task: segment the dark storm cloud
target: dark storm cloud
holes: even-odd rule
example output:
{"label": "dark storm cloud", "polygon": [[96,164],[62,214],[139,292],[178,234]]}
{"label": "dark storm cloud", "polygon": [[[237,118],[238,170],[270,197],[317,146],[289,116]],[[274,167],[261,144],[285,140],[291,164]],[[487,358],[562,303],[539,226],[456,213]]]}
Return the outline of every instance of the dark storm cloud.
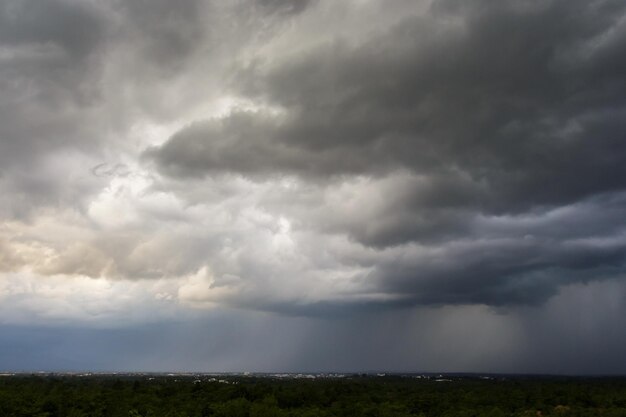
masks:
{"label": "dark storm cloud", "polygon": [[211,29],[212,22],[203,21],[204,12],[209,3],[198,0],[186,0],[174,3],[169,1],[161,0],[155,1],[134,0],[121,2],[115,5],[124,18],[123,30],[130,32],[130,39],[139,43],[140,49],[151,64],[149,68],[153,70],[179,69],[185,64],[185,60],[194,52],[195,48],[203,46],[202,38],[206,31]]}
{"label": "dark storm cloud", "polygon": [[622,75],[626,64],[620,52],[625,37],[620,18],[625,10],[621,2],[552,2],[544,4],[505,2],[493,7],[466,8],[435,5],[432,17],[409,18],[391,30],[355,46],[338,43],[322,45],[306,53],[295,54],[277,63],[253,65],[238,78],[246,94],[253,94],[288,112],[283,118],[258,114],[235,114],[228,119],[196,125],[177,134],[161,148],[151,152],[164,171],[178,175],[198,175],[218,171],[232,171],[250,174],[269,171],[313,175],[352,173],[370,174],[401,167],[435,176],[454,168],[468,174],[473,181],[487,184],[487,197],[479,201],[493,211],[516,211],[537,204],[564,204],[599,192],[620,189],[623,185],[625,159],[620,132],[624,130],[624,104],[622,99],[626,86]]}
{"label": "dark storm cloud", "polygon": [[71,54],[82,56],[93,51],[96,44],[100,41],[105,28],[103,20],[95,7],[85,3],[72,2],[56,0],[42,2],[29,0],[21,1],[7,0],[0,7],[0,41],[5,44],[13,44],[22,45],[30,43],[45,44],[51,42],[60,46]]}
{"label": "dark storm cloud", "polygon": [[[467,172],[474,181],[487,183],[489,195],[480,201],[495,210],[515,210],[536,204],[557,204],[622,187],[624,160],[619,132],[624,130],[623,73],[625,63],[618,45],[624,42],[619,19],[625,8],[617,2],[553,2],[543,5],[504,1],[500,6],[474,9],[462,16],[457,8],[436,6],[433,18],[410,18],[384,34],[354,46],[339,43],[323,45],[307,53],[294,55],[278,63],[249,69],[242,74],[241,84],[249,87],[245,90],[287,110],[287,117],[235,114],[229,119],[182,130],[153,155],[166,171],[183,176],[215,171],[257,172],[274,171],[313,175],[349,173],[370,173],[402,167],[432,175],[454,168]],[[459,24],[446,23],[456,18],[463,19]]]}
{"label": "dark storm cloud", "polygon": [[[181,179],[234,173],[257,179],[285,175],[336,184],[356,175],[376,180],[407,174],[407,180],[380,185],[383,202],[368,212],[371,199],[364,192],[360,210],[343,217],[330,207],[317,217],[306,210],[292,213],[307,226],[330,233],[345,233],[354,241],[380,251],[380,259],[355,261],[374,268],[364,281],[373,280],[380,291],[398,296],[399,303],[483,303],[494,305],[543,302],[568,283],[621,276],[626,258],[621,218],[626,212],[621,192],[626,188],[626,100],[626,60],[621,52],[626,45],[625,6],[622,1],[578,1],[434,2],[428,14],[406,18],[388,30],[374,31],[354,42],[338,38],[272,59],[257,58],[236,74],[234,84],[238,93],[264,104],[256,111],[235,111],[228,117],[195,123],[174,134],[167,142],[146,152],[164,174]],[[408,252],[385,259],[385,253],[405,248]]]}
{"label": "dark storm cloud", "polygon": [[450,371],[623,372],[624,326],[626,275],[626,5],[623,0],[400,0],[388,1],[279,0],[102,0],[0,0],[0,369],[255,370],[354,370],[372,369]]}
{"label": "dark storm cloud", "polygon": [[[77,208],[84,211],[94,193],[100,189],[105,182],[89,175],[90,168],[105,160],[107,152],[119,158],[120,142],[127,143],[126,130],[128,125],[136,122],[133,118],[144,92],[156,90],[150,82],[171,75],[169,69],[179,68],[201,43],[204,28],[202,1],[186,1],[171,5],[167,2],[118,1],[90,2],[67,0],[33,1],[9,1],[0,3],[0,150],[0,193],[12,196],[0,202],[0,214],[9,218],[26,219],[42,208]],[[140,81],[129,78],[129,68],[134,68]]]}
{"label": "dark storm cloud", "polygon": [[220,173],[226,171],[234,171],[250,175],[259,174],[270,174],[278,172],[316,175],[319,171],[326,172],[345,172],[352,162],[356,165],[353,170],[361,173],[366,166],[358,155],[353,162],[340,153],[321,156],[316,152],[275,141],[275,135],[282,127],[282,123],[270,116],[249,112],[234,113],[226,118],[195,124],[178,133],[169,141],[161,147],[148,150],[146,156],[156,158],[163,171],[176,176],[203,175],[208,172]]}
{"label": "dark storm cloud", "polygon": [[312,4],[316,0],[258,0],[258,4],[262,7],[268,11],[272,13],[276,13],[297,14],[303,11]]}
{"label": "dark storm cloud", "polygon": [[[551,2],[544,4],[505,2],[493,7],[461,9],[436,5],[432,18],[410,18],[390,31],[356,46],[328,44],[261,69],[254,66],[242,76],[247,93],[256,93],[271,103],[286,109],[286,117],[273,117],[260,114],[235,114],[228,119],[193,126],[178,133],[161,148],[151,151],[165,171],[179,175],[198,175],[214,171],[256,172],[273,171],[311,175],[346,173],[370,173],[402,167],[437,177],[453,168],[469,175],[471,180],[486,185],[486,195],[478,201],[493,211],[515,211],[539,204],[562,204],[604,191],[622,189],[625,163],[621,134],[624,129],[624,65],[620,45],[625,42],[620,18],[624,11],[623,3],[607,2]],[[470,202],[474,193],[470,190],[465,196]],[[445,23],[458,17],[462,23]]]}
{"label": "dark storm cloud", "polygon": [[[48,1],[44,2],[28,1],[6,1],[0,7],[0,44],[3,49],[2,65],[0,67],[0,82],[3,86],[2,111],[4,129],[11,128],[9,132],[3,132],[3,143],[13,139],[7,136],[17,131],[28,131],[29,124],[49,115],[45,114],[21,114],[35,103],[45,111],[48,105],[59,110],[72,103],[87,105],[96,91],[91,87],[91,73],[95,71],[92,60],[103,44],[107,33],[106,18],[104,11],[92,5],[65,1]],[[26,127],[19,124],[20,120],[24,120]]]}
{"label": "dark storm cloud", "polygon": [[[72,155],[94,150],[101,135],[98,131],[97,122],[88,111],[98,103],[100,93],[97,81],[100,73],[99,60],[109,32],[107,15],[104,9],[90,3],[66,1],[4,1],[0,6],[0,87],[2,94],[0,98],[0,188],[6,197],[0,205],[0,213],[9,217],[25,218],[37,207],[80,200],[93,185],[86,181],[78,181],[72,188],[67,187],[68,172],[59,172],[58,166],[65,163],[54,160],[58,156],[69,161]],[[72,163],[66,163],[64,167],[71,169]]]}

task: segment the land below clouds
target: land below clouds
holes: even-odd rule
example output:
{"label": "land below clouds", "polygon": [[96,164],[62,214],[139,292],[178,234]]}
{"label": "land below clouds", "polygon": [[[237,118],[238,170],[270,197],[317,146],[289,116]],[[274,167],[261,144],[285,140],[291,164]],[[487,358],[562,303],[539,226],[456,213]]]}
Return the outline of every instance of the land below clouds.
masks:
{"label": "land below clouds", "polygon": [[0,415],[5,416],[286,416],[558,416],[626,416],[626,377],[609,377],[489,374],[394,374],[372,373],[347,374],[341,373],[40,373],[5,373],[0,376]]}

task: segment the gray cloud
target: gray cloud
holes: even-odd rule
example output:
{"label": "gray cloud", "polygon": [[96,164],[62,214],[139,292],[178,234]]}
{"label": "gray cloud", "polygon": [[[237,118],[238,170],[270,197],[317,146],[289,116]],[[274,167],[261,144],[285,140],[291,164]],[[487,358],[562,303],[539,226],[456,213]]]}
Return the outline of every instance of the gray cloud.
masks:
{"label": "gray cloud", "polygon": [[357,370],[370,369],[452,371],[616,372],[623,368],[624,333],[617,317],[623,316],[626,251],[625,90],[626,5],[620,0],[331,1],[327,0],[147,1],[0,1],[0,288],[0,368],[198,369],[199,362],[209,370]]}
{"label": "gray cloud", "polygon": [[109,1],[96,4],[57,0],[49,2],[5,2],[0,10],[0,84],[5,92],[0,99],[0,192],[11,197],[0,202],[0,217],[10,225],[0,230],[4,254],[0,260],[3,271],[33,273],[48,277],[79,276],[115,281],[170,280],[181,303],[201,308],[218,304],[290,315],[333,316],[427,305],[542,305],[566,286],[582,282],[619,280],[623,277],[626,156],[621,134],[625,125],[624,47],[626,6],[621,1],[503,1],[495,5],[482,1],[399,2],[391,8],[376,2],[348,2],[256,0],[231,3],[195,0],[181,2]]}
{"label": "gray cloud", "polygon": [[108,14],[104,8],[91,3],[64,1],[6,1],[0,7],[0,83],[3,93],[0,99],[0,189],[4,195],[11,195],[0,204],[0,213],[9,218],[28,218],[41,207],[81,204],[97,185],[82,175],[83,164],[96,157],[103,140],[100,115],[97,111],[102,98],[99,83],[101,72],[101,59],[110,33]]}
{"label": "gray cloud", "polygon": [[286,111],[285,117],[272,117],[261,113],[235,114],[224,120],[203,123],[179,132],[162,147],[150,152],[164,170],[175,175],[201,175],[207,172],[230,171],[252,174],[267,171],[314,175],[363,173],[371,174],[401,167],[434,176],[454,168],[468,175],[473,181],[486,183],[490,195],[480,200],[494,210],[514,211],[538,204],[559,204],[575,201],[588,195],[622,188],[623,153],[618,151],[624,110],[620,92],[624,90],[618,45],[623,11],[616,2],[551,2],[543,6],[518,7],[514,1],[494,8],[480,8],[464,15],[456,8],[437,6],[431,17],[409,18],[391,30],[353,46],[340,43],[323,44],[308,52],[295,54],[266,65],[250,66],[237,81],[245,94],[253,94]]}
{"label": "gray cloud", "polygon": [[118,12],[123,15],[122,27],[129,39],[138,43],[139,49],[149,61],[151,69],[159,71],[167,70],[172,71],[179,70],[185,66],[187,60],[193,53],[195,49],[201,46],[207,46],[202,42],[206,31],[212,29],[203,19],[210,3],[197,0],[186,0],[174,4],[167,1],[152,1],[134,0],[121,2],[115,5],[119,7]]}
{"label": "gray cloud", "polygon": [[312,4],[315,0],[258,0],[258,4],[263,8],[272,13],[291,14],[297,14],[302,12]]}
{"label": "gray cloud", "polygon": [[[626,157],[620,132],[624,130],[624,60],[619,48],[625,43],[624,5],[615,1],[500,2],[496,4],[435,1],[426,15],[407,17],[389,29],[368,32],[356,41],[333,37],[310,47],[271,58],[260,55],[237,73],[234,84],[238,93],[261,104],[259,109],[232,112],[226,117],[197,122],[179,131],[162,145],[148,149],[144,156],[164,174],[181,181],[234,174],[260,181],[292,175],[313,184],[313,196],[303,204],[297,195],[281,195],[267,205],[286,214],[303,229],[346,235],[355,243],[375,250],[376,255],[353,262],[373,269],[361,278],[379,291],[398,298],[392,303],[483,303],[495,305],[544,302],[567,283],[621,276],[624,265],[624,241],[619,219],[625,212],[623,197]],[[352,184],[350,178],[369,178],[362,190],[353,192],[350,210],[341,210],[342,201],[327,198],[341,184]],[[352,262],[338,253],[339,262]]]}
{"label": "gray cloud", "polygon": [[87,3],[70,2],[61,0],[44,2],[30,1],[9,1],[3,2],[0,12],[2,27],[0,31],[0,41],[5,44],[13,45],[44,44],[51,42],[58,45],[71,54],[81,57],[91,53],[101,40],[105,29],[105,23],[98,9],[94,6]]}

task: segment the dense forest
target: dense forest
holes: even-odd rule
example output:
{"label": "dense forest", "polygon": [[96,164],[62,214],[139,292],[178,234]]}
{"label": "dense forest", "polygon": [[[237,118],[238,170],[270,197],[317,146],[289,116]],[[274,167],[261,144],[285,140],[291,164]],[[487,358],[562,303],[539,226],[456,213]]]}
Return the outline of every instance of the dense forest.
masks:
{"label": "dense forest", "polygon": [[626,378],[563,378],[502,376],[491,378],[472,376],[451,376],[439,377],[346,375],[342,377],[308,378],[281,378],[265,376],[153,375],[96,375],[78,376],[56,375],[15,375],[0,377],[0,416],[74,417],[83,416],[189,416],[197,417],[326,416],[493,416],[626,416]]}

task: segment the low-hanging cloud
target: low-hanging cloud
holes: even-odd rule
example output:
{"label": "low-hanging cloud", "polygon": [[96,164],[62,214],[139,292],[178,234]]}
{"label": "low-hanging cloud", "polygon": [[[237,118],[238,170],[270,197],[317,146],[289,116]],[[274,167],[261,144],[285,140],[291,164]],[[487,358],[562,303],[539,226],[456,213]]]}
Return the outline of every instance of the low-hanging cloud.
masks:
{"label": "low-hanging cloud", "polygon": [[51,2],[7,2],[0,10],[0,83],[9,87],[0,99],[0,191],[13,197],[0,202],[1,269],[45,277],[76,276],[113,281],[170,280],[176,288],[167,295],[186,306],[209,307],[220,305],[294,315],[327,316],[426,305],[486,304],[491,306],[540,305],[571,284],[624,277],[626,157],[623,141],[626,113],[623,49],[626,41],[626,6],[618,0],[593,1],[403,2],[389,8],[378,2],[266,1],[223,2],[192,0],[176,4],[144,1],[87,3],[60,0]]}
{"label": "low-hanging cloud", "polygon": [[7,0],[0,3],[0,339],[0,368],[22,370],[57,369],[235,371],[357,371],[372,370],[623,373],[626,250],[626,125],[626,4],[620,0],[393,0],[236,0],[152,0]]}
{"label": "low-hanging cloud", "polygon": [[624,5],[614,1],[501,2],[496,5],[477,2],[471,6],[449,1],[433,2],[427,13],[404,18],[385,30],[365,32],[357,41],[331,37],[313,45],[273,57],[260,55],[236,72],[233,83],[237,93],[261,104],[254,110],[237,110],[223,117],[192,123],[143,155],[164,175],[189,184],[203,184],[203,178],[236,175],[260,182],[290,177],[305,190],[306,198],[296,191],[264,196],[264,208],[285,214],[297,231],[316,235],[316,244],[324,246],[329,236],[344,235],[349,239],[333,253],[336,263],[364,268],[352,277],[358,288],[397,305],[438,303],[535,304],[544,302],[566,284],[623,276],[625,233],[619,219],[626,213],[624,202],[626,153],[622,147],[626,104],[623,100],[625,60],[620,52],[625,41]]}

